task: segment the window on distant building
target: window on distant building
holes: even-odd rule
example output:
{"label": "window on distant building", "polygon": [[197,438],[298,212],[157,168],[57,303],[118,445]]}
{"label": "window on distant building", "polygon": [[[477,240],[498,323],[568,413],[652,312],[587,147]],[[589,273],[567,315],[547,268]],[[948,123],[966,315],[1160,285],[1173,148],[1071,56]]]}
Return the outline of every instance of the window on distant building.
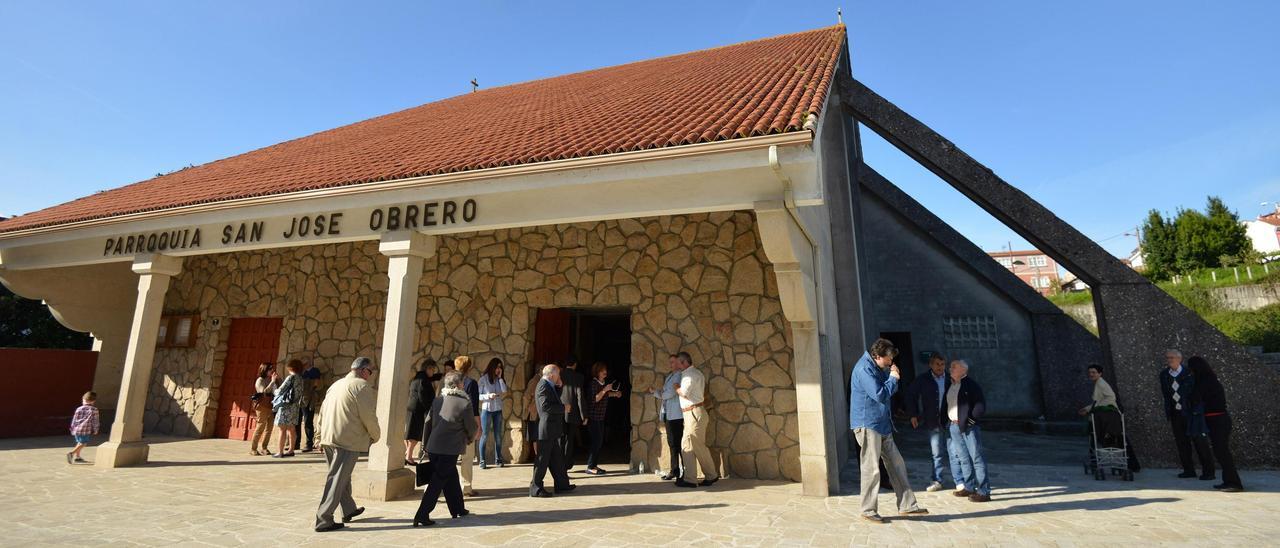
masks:
{"label": "window on distant building", "polygon": [[999,263],[1006,268],[1012,268],[1012,259],[1007,257],[997,259]]}
{"label": "window on distant building", "polygon": [[996,319],[992,316],[947,316],[943,318],[944,343],[947,348],[998,348],[998,333]]}
{"label": "window on distant building", "polygon": [[1042,255],[1034,256],[1029,258],[1030,266],[1037,267],[1043,267],[1047,266],[1047,257]]}

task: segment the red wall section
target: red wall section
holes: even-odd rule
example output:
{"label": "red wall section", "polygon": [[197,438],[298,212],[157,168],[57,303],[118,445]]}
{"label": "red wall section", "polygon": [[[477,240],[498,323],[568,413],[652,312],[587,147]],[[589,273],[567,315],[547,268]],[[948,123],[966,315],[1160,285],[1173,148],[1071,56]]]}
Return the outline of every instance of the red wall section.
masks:
{"label": "red wall section", "polygon": [[[0,438],[69,435],[69,422],[84,393],[92,389],[98,352],[74,350],[0,348],[0,375],[4,379],[0,384]],[[101,431],[104,435],[109,425],[104,423]]]}

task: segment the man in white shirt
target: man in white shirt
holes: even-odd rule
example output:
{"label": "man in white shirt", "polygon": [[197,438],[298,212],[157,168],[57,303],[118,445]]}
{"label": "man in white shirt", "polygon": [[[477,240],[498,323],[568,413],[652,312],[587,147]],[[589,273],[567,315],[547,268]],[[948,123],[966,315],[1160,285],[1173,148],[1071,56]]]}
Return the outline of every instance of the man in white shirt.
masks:
{"label": "man in white shirt", "polygon": [[[678,395],[684,423],[684,428],[681,445],[684,466],[683,477],[676,480],[675,485],[682,487],[712,486],[719,478],[715,464],[705,440],[710,418],[704,406],[706,381],[703,373],[692,366],[691,356],[686,352],[681,352],[676,355],[682,367],[680,384],[676,391]],[[700,466],[704,478],[702,482],[697,483],[697,470]],[[693,465],[695,458],[698,466]]]}

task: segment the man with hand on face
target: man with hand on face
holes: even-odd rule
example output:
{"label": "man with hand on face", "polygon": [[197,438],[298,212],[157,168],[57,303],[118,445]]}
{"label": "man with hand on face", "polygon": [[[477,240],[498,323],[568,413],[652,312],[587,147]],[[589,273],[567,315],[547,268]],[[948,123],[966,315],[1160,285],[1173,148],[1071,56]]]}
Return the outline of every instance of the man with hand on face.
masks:
{"label": "man with hand on face", "polygon": [[891,419],[891,398],[897,390],[901,374],[893,361],[899,352],[893,343],[885,339],[877,339],[854,366],[850,382],[850,427],[860,448],[860,481],[862,518],[874,523],[885,523],[884,519],[878,514],[878,494],[880,483],[879,461],[883,461],[894,488],[899,515],[927,515],[927,510],[919,506],[908,483],[905,464],[893,440],[893,429]]}

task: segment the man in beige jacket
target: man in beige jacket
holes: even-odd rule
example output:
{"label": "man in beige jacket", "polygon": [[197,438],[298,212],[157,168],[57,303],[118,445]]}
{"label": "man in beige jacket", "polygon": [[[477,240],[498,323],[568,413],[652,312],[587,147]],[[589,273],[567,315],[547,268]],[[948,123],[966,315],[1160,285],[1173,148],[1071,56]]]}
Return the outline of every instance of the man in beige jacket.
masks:
{"label": "man in beige jacket", "polygon": [[[320,411],[321,421],[320,443],[328,465],[328,471],[322,500],[317,511],[315,526],[316,532],[325,532],[339,529],[364,511],[364,507],[357,507],[352,497],[351,476],[359,454],[368,451],[370,445],[381,436],[375,412],[377,395],[369,380],[377,372],[371,359],[360,356],[354,360],[349,374],[332,385],[327,391]],[[340,505],[343,512],[343,523],[334,522],[334,513]]]}

